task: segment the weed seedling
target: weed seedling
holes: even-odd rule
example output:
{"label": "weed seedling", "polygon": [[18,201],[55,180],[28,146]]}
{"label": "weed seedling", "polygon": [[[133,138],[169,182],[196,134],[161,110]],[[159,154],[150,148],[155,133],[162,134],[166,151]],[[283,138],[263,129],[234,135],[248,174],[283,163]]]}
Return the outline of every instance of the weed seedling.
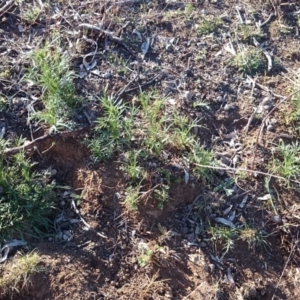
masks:
{"label": "weed seedling", "polygon": [[145,170],[139,165],[139,158],[141,151],[137,151],[131,150],[133,151],[130,151],[125,154],[126,158],[126,161],[122,164],[121,169],[122,170],[127,174],[132,183],[135,183],[142,180],[142,179],[146,178],[147,175]]}
{"label": "weed seedling", "polygon": [[293,27],[289,25],[288,21],[284,20],[285,19],[281,19],[277,21],[277,23],[278,29],[280,34],[285,35],[292,33],[293,29]]}
{"label": "weed seedling", "polygon": [[145,267],[148,263],[149,264],[152,259],[154,251],[149,248],[148,244],[144,243],[145,242],[140,242],[138,246],[138,250],[140,254],[139,254],[137,258],[139,266],[141,267]]}
{"label": "weed seedling", "polygon": [[29,5],[25,7],[20,11],[23,11],[23,19],[26,23],[30,24],[34,24],[39,18],[42,13],[42,11],[39,7],[35,6],[34,6]]}
{"label": "weed seedling", "polygon": [[197,126],[197,120],[190,122],[187,117],[176,114],[174,114],[174,118],[172,126],[172,130],[173,132],[170,138],[174,147],[180,150],[185,150],[191,148],[194,143],[195,139],[194,135],[192,135],[191,130],[195,127]]}
{"label": "weed seedling", "polygon": [[163,209],[166,204],[169,200],[169,186],[165,184],[163,184],[158,188],[154,190],[154,196],[158,203],[158,207],[159,209]]}
{"label": "weed seedling", "polygon": [[44,121],[51,126],[59,127],[68,125],[65,123],[72,114],[81,101],[80,97],[77,96],[73,80],[75,76],[74,72],[70,70],[70,62],[66,53],[61,53],[60,51],[59,42],[56,41],[51,44],[47,44],[43,47],[36,50],[29,56],[32,62],[32,66],[28,71],[27,80],[34,83],[41,88],[42,94],[41,98],[45,107],[45,111],[39,111],[33,116]]}
{"label": "weed seedling", "polygon": [[205,178],[209,178],[211,174],[211,169],[202,167],[199,165],[213,165],[213,154],[210,152],[204,149],[204,147],[195,142],[192,148],[190,153],[188,153],[187,157],[192,167],[194,175],[199,178],[203,177]]}
{"label": "weed seedling", "polygon": [[193,16],[195,9],[193,5],[189,3],[187,4],[186,4],[184,12],[186,20],[190,20],[194,17]]}
{"label": "weed seedling", "polygon": [[[24,153],[17,153],[8,163],[4,158],[0,157],[0,185],[1,189],[0,198],[0,240],[15,236],[23,237],[24,234],[39,236],[49,231],[52,227],[52,223],[49,218],[49,216],[53,209],[54,199],[54,183],[47,184],[43,182],[43,175],[31,172],[33,164],[26,158]],[[2,141],[2,150],[4,145]]]}
{"label": "weed seedling", "polygon": [[131,111],[132,114],[129,117],[125,115],[127,109],[128,109],[126,105],[121,102],[123,101],[117,101],[106,95],[105,95],[100,99],[103,112],[103,116],[97,120],[96,133],[94,139],[91,140],[88,145],[93,155],[97,160],[102,161],[111,158],[114,153],[120,150],[123,150],[124,147],[129,145],[132,134],[134,111]]}
{"label": "weed seedling", "polygon": [[278,146],[274,153],[273,157],[269,163],[269,170],[287,179],[291,179],[299,176],[300,172],[300,147],[298,142],[290,144],[286,144],[282,141]]}
{"label": "weed seedling", "polygon": [[260,27],[258,28],[255,26],[253,26],[245,24],[240,24],[242,25],[239,25],[237,32],[238,37],[243,41],[250,42],[255,38],[259,40],[260,39],[264,37],[264,34],[261,28]]}
{"label": "weed seedling", "polygon": [[140,129],[142,134],[144,137],[143,147],[153,155],[158,156],[166,145],[169,137],[168,134],[168,129],[166,125],[167,119],[162,113],[164,99],[159,99],[159,96],[154,93],[142,93],[139,98],[139,100],[143,114],[144,120],[142,127]]}
{"label": "weed seedling", "polygon": [[125,201],[126,207],[131,210],[137,210],[138,208],[138,203],[140,199],[141,195],[140,190],[140,185],[134,187],[133,186],[129,186],[126,190],[126,194]]}
{"label": "weed seedling", "polygon": [[264,232],[260,230],[251,228],[247,224],[239,233],[239,239],[243,240],[243,241],[247,242],[248,245],[250,249],[255,249],[258,245],[261,249],[261,250],[267,246],[269,246],[269,244],[267,240],[268,235]]}
{"label": "weed seedling", "polygon": [[236,229],[217,226],[211,226],[209,229],[210,239],[213,243],[216,253],[218,250],[219,243],[222,247],[222,252],[223,250],[222,257],[223,257],[227,254],[229,250],[233,249],[234,245],[234,240],[236,237]]}
{"label": "weed seedling", "polygon": [[231,64],[237,68],[240,73],[244,74],[249,74],[249,75],[263,72],[265,69],[265,61],[261,50],[255,48],[249,47],[237,53],[237,54],[234,58]]}
{"label": "weed seedling", "polygon": [[219,28],[221,27],[222,23],[221,18],[217,17],[210,17],[212,18],[207,17],[203,17],[200,24],[197,25],[197,33],[201,35],[207,35],[213,33]]}

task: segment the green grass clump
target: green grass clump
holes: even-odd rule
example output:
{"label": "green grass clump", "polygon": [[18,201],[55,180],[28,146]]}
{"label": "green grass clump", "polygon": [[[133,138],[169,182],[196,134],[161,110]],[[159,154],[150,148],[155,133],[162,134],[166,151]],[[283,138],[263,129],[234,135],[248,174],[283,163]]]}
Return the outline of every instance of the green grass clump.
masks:
{"label": "green grass clump", "polygon": [[253,38],[255,38],[259,40],[265,36],[261,28],[256,27],[256,26],[244,24],[240,24],[238,28],[237,33],[238,37],[243,41],[248,42],[252,42]]}
{"label": "green grass clump", "polygon": [[212,175],[212,170],[208,168],[202,166],[206,166],[213,165],[213,154],[202,146],[197,143],[195,143],[190,151],[187,156],[189,162],[190,162],[193,172],[197,178],[202,178],[200,177],[208,178]]}
{"label": "green grass clump", "polygon": [[96,160],[103,161],[112,157],[115,152],[128,148],[133,134],[133,119],[136,113],[134,107],[129,107],[120,101],[116,101],[109,97],[105,95],[100,99],[103,112],[103,116],[98,119],[97,122],[95,138],[89,142],[89,147],[92,153]]}
{"label": "green grass clump", "polygon": [[209,229],[210,241],[212,242],[216,252],[218,252],[219,245],[223,246],[222,247],[222,257],[224,257],[228,252],[228,251],[233,249],[235,240],[236,240],[237,235],[237,231],[236,229],[218,226],[211,226]]}
{"label": "green grass clump", "polygon": [[[98,118],[93,139],[89,140],[87,143],[95,159],[99,161],[104,161],[111,158],[115,155],[122,154],[119,160],[121,164],[120,169],[125,172],[125,176],[128,180],[129,185],[126,190],[126,194],[125,203],[128,208],[134,210],[138,209],[138,203],[142,199],[140,190],[143,182],[148,179],[149,175],[147,172],[145,161],[155,158],[163,164],[168,163],[162,154],[166,151],[172,150],[184,160],[190,163],[192,171],[198,178],[203,177],[208,177],[211,173],[210,169],[199,166],[198,164],[211,165],[213,160],[212,154],[201,146],[192,130],[197,126],[198,120],[191,122],[188,117],[184,116],[177,112],[166,111],[166,103],[165,98],[152,91],[148,93],[142,93],[130,103],[126,104],[123,101],[114,99],[105,95],[101,99],[102,116]],[[158,202],[158,206],[161,210],[169,200],[169,190],[170,182],[159,184],[149,195]]]}
{"label": "green grass clump", "polygon": [[200,23],[201,24],[198,24],[196,29],[198,34],[203,35],[207,35],[213,33],[222,26],[222,22],[221,18],[217,17],[203,17]]}
{"label": "green grass clump", "polygon": [[299,176],[300,172],[300,146],[298,142],[290,144],[286,144],[281,142],[275,150],[273,157],[270,161],[268,167],[270,171],[283,177],[287,179],[293,179]]}
{"label": "green grass clump", "polygon": [[0,295],[3,294],[16,291],[20,292],[30,284],[31,277],[32,275],[42,271],[42,269],[39,265],[41,261],[41,258],[38,253],[32,252],[13,259],[9,264],[5,266],[4,271],[1,272],[0,283]]}
{"label": "green grass clump", "polygon": [[126,158],[121,167],[121,171],[122,170],[126,173],[129,178],[131,183],[135,183],[139,182],[147,177],[147,173],[145,169],[141,166],[139,160],[140,160],[142,155],[140,150],[132,150],[125,153]]}
{"label": "green grass clump", "polygon": [[237,54],[233,59],[231,63],[233,66],[237,68],[240,73],[245,74],[253,75],[254,74],[261,73],[265,70],[266,66],[266,64],[262,51],[258,49],[251,47],[249,47],[237,53]]}
{"label": "green grass clump", "polygon": [[269,245],[269,244],[267,239],[269,235],[262,231],[258,229],[249,227],[247,224],[244,228],[239,231],[239,239],[243,241],[247,242],[249,249],[254,249],[257,247],[258,247],[262,250],[263,248],[267,248]]}
{"label": "green grass clump", "polygon": [[138,203],[141,197],[140,188],[142,187],[139,185],[135,186],[130,186],[126,189],[126,193],[125,202],[127,208],[131,210],[137,210],[138,208]]}
{"label": "green grass clump", "polygon": [[7,162],[3,157],[0,157],[0,240],[12,237],[22,237],[27,234],[35,236],[39,236],[49,231],[51,227],[51,223],[49,216],[53,208],[54,198],[54,183],[46,184],[41,174],[32,172],[32,168],[33,164],[25,157],[24,153],[18,153]]}
{"label": "green grass clump", "polygon": [[70,70],[70,61],[66,53],[61,53],[59,43],[57,42],[51,44],[47,44],[43,47],[34,51],[30,56],[33,65],[28,69],[27,80],[35,84],[41,88],[42,92],[42,100],[45,107],[45,111],[40,111],[35,114],[35,117],[44,121],[51,126],[60,127],[67,127],[67,120],[73,114],[75,109],[81,101],[80,97],[76,93],[75,86],[73,81],[75,77],[75,73]]}
{"label": "green grass clump", "polygon": [[300,74],[297,74],[297,76],[294,81],[294,85],[291,88],[292,92],[295,93],[292,98],[292,100],[293,112],[292,112],[290,120],[287,121],[291,121],[295,122],[297,131],[300,132],[300,128],[299,124],[300,118]]}

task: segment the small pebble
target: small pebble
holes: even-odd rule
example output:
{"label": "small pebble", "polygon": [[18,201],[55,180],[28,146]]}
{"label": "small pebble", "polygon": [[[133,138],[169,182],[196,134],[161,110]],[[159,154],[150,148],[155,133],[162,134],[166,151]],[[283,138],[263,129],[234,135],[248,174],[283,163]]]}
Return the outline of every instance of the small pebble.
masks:
{"label": "small pebble", "polygon": [[12,104],[16,106],[21,106],[23,102],[20,98],[13,98],[12,100]]}
{"label": "small pebble", "polygon": [[173,50],[173,46],[170,44],[169,43],[166,47],[166,49],[168,52],[172,52]]}
{"label": "small pebble", "polygon": [[234,109],[234,106],[229,104],[227,104],[224,106],[224,110],[227,111]]}
{"label": "small pebble", "polygon": [[201,241],[199,246],[201,247],[199,248],[204,248],[208,245],[206,243],[202,241],[202,243]]}
{"label": "small pebble", "polygon": [[190,91],[185,91],[184,96],[186,100],[191,100],[193,96],[192,93],[188,92]]}
{"label": "small pebble", "polygon": [[107,72],[103,74],[103,78],[108,79],[111,77],[111,73]]}

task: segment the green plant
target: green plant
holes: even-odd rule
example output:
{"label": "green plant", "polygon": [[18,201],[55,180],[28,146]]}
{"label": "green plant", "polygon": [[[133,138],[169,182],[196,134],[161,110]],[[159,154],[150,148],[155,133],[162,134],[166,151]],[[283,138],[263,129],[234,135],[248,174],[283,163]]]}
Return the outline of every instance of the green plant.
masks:
{"label": "green plant", "polygon": [[271,179],[271,177],[269,176],[267,177],[266,175],[264,182],[264,187],[267,193],[266,197],[267,196],[268,197],[267,200],[263,201],[264,205],[265,206],[266,206],[268,210],[273,210],[274,214],[277,215],[278,215],[278,212],[276,206],[274,202],[274,196],[270,187]]}
{"label": "green plant", "polygon": [[178,113],[174,113],[174,117],[172,127],[172,134],[171,134],[169,139],[174,147],[180,150],[185,150],[191,148],[195,141],[195,137],[196,136],[192,135],[191,130],[195,127],[197,127],[197,124],[198,120],[194,120],[193,122],[190,122],[188,118],[185,116],[178,115]]}
{"label": "green plant", "polygon": [[0,73],[0,78],[9,78],[11,74],[11,71],[9,69],[4,69],[6,70],[2,70]]}
{"label": "green plant", "polygon": [[235,179],[233,178],[226,178],[222,183],[215,187],[213,191],[216,192],[225,191],[227,197],[232,195],[234,191],[233,188],[235,181]]}
{"label": "green plant", "polygon": [[277,147],[273,156],[269,163],[268,168],[270,171],[276,173],[281,176],[287,179],[291,179],[299,176],[300,172],[300,146],[297,142],[290,144],[286,144],[282,141]]}
{"label": "green plant", "polygon": [[221,27],[222,23],[222,22],[221,18],[217,17],[203,17],[200,23],[200,24],[197,25],[196,29],[198,34],[203,35],[205,35],[210,34],[214,32],[219,28]]}
{"label": "green plant", "polygon": [[184,12],[185,16],[186,19],[188,20],[192,19],[195,9],[195,8],[191,3],[187,3],[189,4],[186,4]]}
{"label": "green plant", "polygon": [[125,202],[127,208],[133,210],[137,210],[138,208],[138,203],[140,199],[141,195],[140,190],[140,185],[136,186],[130,186],[126,189],[126,193]]}
{"label": "green plant", "polygon": [[193,102],[193,108],[203,108],[207,110],[207,111],[211,110],[210,106],[208,105],[211,105],[207,102],[200,100],[196,100],[198,101]]}
{"label": "green plant", "polygon": [[164,99],[160,99],[158,95],[154,92],[150,93],[141,93],[139,100],[141,107],[144,121],[140,129],[143,136],[144,136],[143,143],[144,148],[152,154],[158,156],[167,144],[169,135],[168,134],[167,121],[166,117],[162,113]]}
{"label": "green plant", "polygon": [[20,292],[20,290],[26,288],[30,283],[32,274],[40,272],[44,269],[39,266],[41,258],[37,252],[31,252],[29,253],[13,259],[5,268],[1,275],[0,280],[0,295],[6,294],[9,290],[13,291],[17,290],[16,291]]}
{"label": "green plant", "polygon": [[208,231],[209,235],[210,235],[210,239],[209,240],[213,243],[216,253],[218,250],[218,246],[221,245],[223,253],[222,252],[222,257],[223,257],[227,254],[229,250],[233,249],[234,245],[234,241],[237,235],[237,233],[236,229],[224,227],[216,226],[211,226]]}
{"label": "green plant", "polygon": [[[123,76],[129,73],[129,71],[128,62],[121,56],[119,56],[115,53],[110,53],[109,55],[103,54],[102,55],[105,60],[107,60],[120,76]],[[127,42],[126,40],[125,38],[125,42]]]}
{"label": "green plant", "polygon": [[[32,164],[29,160],[25,158],[25,154],[21,152],[16,155],[8,162],[2,157],[0,157],[0,240],[15,236],[23,237],[23,234],[39,236],[48,232],[52,227],[52,223],[49,217],[53,209],[54,199],[55,194],[54,189],[55,185],[54,182],[49,184],[44,183],[42,174],[32,172]],[[2,140],[2,150],[5,146]]]}
{"label": "green plant", "polygon": [[232,60],[231,64],[237,68],[240,73],[244,74],[249,74],[249,75],[263,72],[265,69],[266,64],[261,50],[260,50],[256,48],[250,47],[242,50],[238,52],[236,56]]}
{"label": "green plant", "polygon": [[209,178],[212,172],[210,168],[202,167],[201,165],[207,166],[209,165],[213,165],[213,154],[209,151],[205,150],[205,148],[197,143],[198,142],[195,142],[191,149],[191,150],[187,155],[188,160],[191,164],[194,175],[199,178],[202,177]]}
{"label": "green plant", "polygon": [[281,19],[277,21],[277,27],[280,34],[288,34],[292,33],[293,29],[292,25],[291,27],[288,21],[284,19],[281,18]]}
{"label": "green plant", "polygon": [[60,50],[60,45],[57,38],[53,43],[48,43],[43,47],[32,52],[29,56],[32,62],[32,67],[29,69],[26,77],[28,81],[33,82],[42,89],[42,96],[41,98],[45,107],[45,111],[39,111],[34,116],[44,121],[48,124],[55,127],[68,126],[64,123],[72,114],[81,101],[80,97],[76,95],[75,86],[73,80],[75,76],[74,72],[70,70],[70,61],[66,53],[62,53]]}
{"label": "green plant", "polygon": [[31,24],[35,23],[42,13],[42,9],[36,6],[32,6],[32,4],[28,5],[27,5],[23,7],[22,6],[21,12],[22,10],[22,19],[27,23]]}
{"label": "green plant", "polygon": [[268,234],[261,230],[256,229],[252,228],[247,225],[244,228],[239,231],[239,239],[241,239],[243,241],[247,242],[248,245],[250,249],[254,249],[258,246],[262,249],[269,245],[268,241],[267,240]]}
{"label": "green plant", "polygon": [[154,197],[158,202],[158,207],[159,209],[163,209],[166,204],[169,200],[169,189],[170,189],[168,185],[164,184],[163,183],[160,187],[154,190]]}
{"label": "green plant", "polygon": [[[293,93],[294,92],[295,93],[292,98],[293,111],[291,117],[292,121],[294,121],[298,123],[300,120],[300,92],[296,92],[300,90],[300,74],[296,74],[298,75],[296,79],[294,81],[294,85],[291,89]],[[300,128],[297,123],[297,129],[299,132]]]}
{"label": "green plant", "polygon": [[237,33],[238,36],[241,40],[249,42],[252,41],[253,38],[260,39],[264,37],[265,36],[261,28],[251,25],[244,24],[240,24],[238,28]]}
{"label": "green plant", "polygon": [[[93,155],[97,160],[102,161],[111,158],[114,153],[122,149],[122,151],[124,146],[129,146],[132,135],[133,125],[133,120],[135,113],[135,111],[131,109],[131,110],[121,101],[117,101],[106,95],[101,98],[101,104],[103,112],[103,116],[99,118],[98,117],[95,136],[91,141],[90,140],[88,145]],[[131,113],[129,116],[125,116],[126,112],[129,109]]]}
{"label": "green plant", "polygon": [[144,243],[145,242],[141,242],[138,244],[138,248],[139,254],[137,258],[139,266],[141,267],[145,267],[148,263],[149,264],[152,259],[154,252],[149,248],[148,244]]}
{"label": "green plant", "polygon": [[132,150],[126,153],[125,152],[126,160],[123,164],[122,163],[121,170],[123,170],[127,174],[132,182],[135,183],[145,178],[147,175],[146,171],[139,165],[139,157],[141,153],[141,150],[137,151]]}
{"label": "green plant", "polygon": [[0,112],[1,112],[8,108],[9,103],[8,99],[4,96],[3,97],[1,93],[0,96]]}

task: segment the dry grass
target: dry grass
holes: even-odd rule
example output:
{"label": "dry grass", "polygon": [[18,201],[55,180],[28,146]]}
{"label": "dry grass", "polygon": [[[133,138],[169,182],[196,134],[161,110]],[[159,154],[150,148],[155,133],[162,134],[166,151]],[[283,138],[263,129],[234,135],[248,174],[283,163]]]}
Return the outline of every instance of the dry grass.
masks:
{"label": "dry grass", "polygon": [[23,254],[20,256],[15,258],[11,261],[2,269],[0,281],[0,294],[5,294],[16,291],[20,293],[28,287],[31,283],[32,275],[42,271],[40,264],[41,260],[39,253],[35,252],[29,252],[31,253]]}

